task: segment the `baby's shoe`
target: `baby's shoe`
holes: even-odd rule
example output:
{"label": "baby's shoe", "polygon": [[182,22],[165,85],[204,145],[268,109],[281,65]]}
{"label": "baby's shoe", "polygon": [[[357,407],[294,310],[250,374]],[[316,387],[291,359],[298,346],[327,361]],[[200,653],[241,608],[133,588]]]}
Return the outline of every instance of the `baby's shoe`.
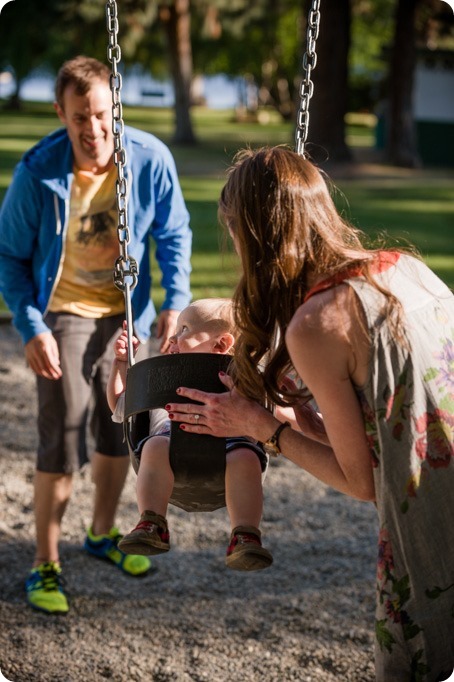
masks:
{"label": "baby's shoe", "polygon": [[150,510],[145,510],[141,515],[140,521],[132,531],[121,539],[118,545],[119,549],[127,554],[150,555],[154,555],[166,552],[170,549],[168,525],[165,517],[157,514]]}
{"label": "baby's shoe", "polygon": [[271,565],[273,561],[273,557],[269,551],[261,545],[261,535],[260,530],[252,526],[238,526],[232,530],[225,562],[230,569],[236,570],[249,571],[265,569]]}

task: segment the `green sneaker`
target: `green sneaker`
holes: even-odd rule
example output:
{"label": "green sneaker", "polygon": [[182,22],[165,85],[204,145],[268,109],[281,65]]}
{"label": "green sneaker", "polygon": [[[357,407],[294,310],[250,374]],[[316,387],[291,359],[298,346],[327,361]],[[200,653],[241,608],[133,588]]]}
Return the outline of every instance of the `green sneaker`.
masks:
{"label": "green sneaker", "polygon": [[32,569],[26,581],[25,587],[27,595],[27,601],[34,609],[53,614],[64,614],[68,612],[69,608],[67,599],[62,587],[62,579],[61,575],[62,571],[58,563],[52,562],[46,562]]}
{"label": "green sneaker", "polygon": [[112,562],[125,573],[131,576],[142,576],[156,569],[147,556],[126,554],[118,548],[118,543],[123,537],[117,528],[113,527],[108,534],[95,536],[92,532],[91,528],[87,528],[87,535],[84,543],[84,547],[87,552],[92,555]]}

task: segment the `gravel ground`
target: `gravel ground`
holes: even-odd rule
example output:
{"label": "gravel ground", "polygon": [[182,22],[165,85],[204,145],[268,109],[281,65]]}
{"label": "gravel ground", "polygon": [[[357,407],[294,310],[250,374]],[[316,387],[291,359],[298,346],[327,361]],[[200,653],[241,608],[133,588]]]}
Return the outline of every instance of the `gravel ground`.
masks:
{"label": "gravel ground", "polygon": [[[20,340],[9,324],[0,325],[0,401],[2,406],[0,454],[0,667],[5,678],[14,682],[142,681],[165,682],[284,682],[292,680],[307,682],[373,682],[374,561],[377,524],[373,505],[352,500],[327,488],[284,459],[271,466],[266,482],[263,535],[276,560],[270,570],[249,574],[231,572],[223,565],[228,536],[228,522],[225,510],[202,514],[190,514],[172,507],[168,516],[173,540],[170,554],[155,558],[156,571],[144,578],[129,578],[115,568],[84,553],[81,546],[90,517],[92,490],[89,467],[75,477],[74,492],[64,521],[61,556],[71,607],[68,616],[49,616],[30,610],[25,604],[23,583],[33,557],[34,529],[32,506],[32,486],[36,440],[35,423],[36,409],[33,374],[25,367]],[[124,531],[136,522],[134,473],[130,471],[117,520]]]}

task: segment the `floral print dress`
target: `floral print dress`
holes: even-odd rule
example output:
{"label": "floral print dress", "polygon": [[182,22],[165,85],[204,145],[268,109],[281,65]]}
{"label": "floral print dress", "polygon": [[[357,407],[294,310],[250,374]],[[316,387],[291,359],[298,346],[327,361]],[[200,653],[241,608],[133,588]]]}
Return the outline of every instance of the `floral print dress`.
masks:
{"label": "floral print dress", "polygon": [[454,297],[447,287],[420,261],[405,255],[391,254],[394,258],[386,258],[375,277],[402,302],[406,330],[411,350],[407,351],[395,341],[381,313],[383,296],[358,275],[344,281],[353,287],[362,304],[371,336],[372,355],[368,381],[358,392],[372,453],[380,531],[378,547],[376,620],[376,676],[378,682],[434,682],[448,678],[454,669],[454,471],[453,444],[454,422]]}

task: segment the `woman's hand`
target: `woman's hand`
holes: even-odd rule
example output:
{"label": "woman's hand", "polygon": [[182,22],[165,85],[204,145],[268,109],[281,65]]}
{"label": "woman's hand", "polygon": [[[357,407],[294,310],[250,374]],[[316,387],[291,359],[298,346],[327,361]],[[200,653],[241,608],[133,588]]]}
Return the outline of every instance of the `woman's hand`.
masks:
{"label": "woman's hand", "polygon": [[181,423],[181,429],[190,433],[207,434],[219,437],[248,436],[258,441],[267,440],[274,432],[276,428],[276,420],[270,412],[255,402],[244,397],[234,388],[233,381],[226,373],[220,371],[219,376],[221,381],[229,390],[223,393],[208,393],[192,388],[181,387],[177,389],[178,395],[202,404],[186,403],[170,403],[165,407],[172,421]]}

